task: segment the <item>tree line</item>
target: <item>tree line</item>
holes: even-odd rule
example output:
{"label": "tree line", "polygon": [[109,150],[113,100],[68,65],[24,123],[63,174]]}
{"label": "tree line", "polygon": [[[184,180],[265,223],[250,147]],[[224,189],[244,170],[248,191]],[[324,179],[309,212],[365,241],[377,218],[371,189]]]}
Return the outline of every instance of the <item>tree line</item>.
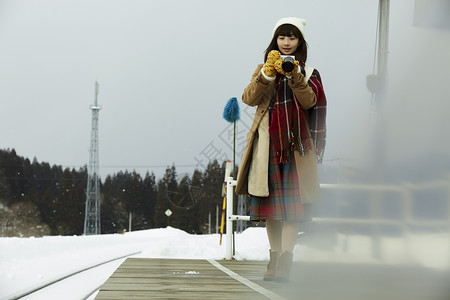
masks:
{"label": "tree line", "polygon": [[[121,171],[112,175],[108,175],[100,185],[101,213],[101,233],[117,233],[128,229],[131,216],[132,231],[170,226],[192,233],[206,233],[208,229],[208,221],[216,219],[216,208],[219,207],[219,221],[222,207],[222,187],[226,164],[213,160],[203,171],[195,170],[191,176],[185,175],[179,179],[175,165],[167,167],[162,178],[157,181],[153,172],[149,172],[143,177],[137,172]],[[88,174],[86,165],[77,170],[41,162],[18,156],[14,149],[0,150],[0,236],[83,235],[85,212],[86,189]],[[165,213],[169,208],[172,213],[169,217]]]}

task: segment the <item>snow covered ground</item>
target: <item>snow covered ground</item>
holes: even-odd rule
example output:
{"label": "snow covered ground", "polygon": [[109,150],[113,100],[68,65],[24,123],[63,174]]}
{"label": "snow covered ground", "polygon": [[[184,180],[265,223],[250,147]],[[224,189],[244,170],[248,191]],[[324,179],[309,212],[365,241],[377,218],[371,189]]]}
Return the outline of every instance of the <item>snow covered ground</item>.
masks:
{"label": "snow covered ground", "polygon": [[[169,227],[164,229],[156,229],[119,234],[92,236],[48,236],[40,238],[0,238],[0,299],[10,299],[16,292],[28,287],[41,283],[82,268],[117,257],[138,252],[134,257],[201,259],[223,259],[225,255],[225,244],[219,245],[220,238],[218,234],[204,235],[191,235],[185,232],[174,228]],[[236,236],[237,252],[235,258],[249,260],[263,260],[268,258],[268,243],[264,228],[252,228]],[[85,290],[89,291],[93,282],[103,283],[123,260],[110,263],[111,268],[106,267],[102,277],[97,273],[85,275],[78,284],[74,284],[81,296],[84,292],[82,287],[89,285]],[[81,299],[74,295],[74,299]]]}
{"label": "snow covered ground", "polygon": [[[203,235],[192,235],[177,229],[169,227],[162,229],[154,229],[121,234],[90,236],[51,236],[39,238],[0,238],[0,299],[12,299],[19,291],[82,268],[117,257],[137,253],[134,257],[198,259],[223,259],[225,255],[225,245],[219,246],[219,234]],[[335,236],[333,242],[327,241],[327,236],[305,239],[305,243],[298,244],[295,249],[294,260],[303,261],[358,263],[413,264],[436,269],[448,269],[450,264],[450,239],[448,233],[411,236],[407,238],[381,238],[382,261],[371,258],[372,240],[369,236],[349,236],[339,235]],[[77,299],[101,285],[123,261],[123,259],[112,262],[98,270],[82,273],[70,285],[76,288],[68,294],[67,285],[53,291],[55,295],[45,295],[45,299],[56,299],[63,295]],[[269,246],[264,227],[249,228],[242,233],[236,235],[236,260],[268,260]],[[23,299],[40,299],[43,295],[35,296]]]}

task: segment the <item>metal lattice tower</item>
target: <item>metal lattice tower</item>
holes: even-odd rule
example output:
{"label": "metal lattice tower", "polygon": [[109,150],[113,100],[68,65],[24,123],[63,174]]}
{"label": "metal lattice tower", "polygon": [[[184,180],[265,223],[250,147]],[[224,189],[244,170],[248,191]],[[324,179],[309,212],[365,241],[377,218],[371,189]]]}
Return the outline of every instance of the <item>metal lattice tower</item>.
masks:
{"label": "metal lattice tower", "polygon": [[91,143],[90,148],[90,155],[88,173],[86,197],[84,232],[85,235],[93,235],[101,233],[100,218],[100,197],[99,174],[99,162],[98,139],[98,124],[99,112],[101,108],[98,104],[97,99],[99,88],[97,81],[95,84],[95,103],[90,108],[92,112]]}

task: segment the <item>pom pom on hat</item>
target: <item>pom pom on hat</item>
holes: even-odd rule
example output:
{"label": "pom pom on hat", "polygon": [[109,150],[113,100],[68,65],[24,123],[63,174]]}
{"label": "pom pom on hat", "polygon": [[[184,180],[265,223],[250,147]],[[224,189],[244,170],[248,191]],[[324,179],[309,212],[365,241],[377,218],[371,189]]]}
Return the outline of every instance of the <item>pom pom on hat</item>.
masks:
{"label": "pom pom on hat", "polygon": [[276,24],[273,30],[273,36],[278,28],[279,27],[284,24],[290,24],[298,28],[303,36],[304,37],[305,37],[304,30],[304,26],[306,26],[306,20],[294,17],[287,17],[280,19]]}

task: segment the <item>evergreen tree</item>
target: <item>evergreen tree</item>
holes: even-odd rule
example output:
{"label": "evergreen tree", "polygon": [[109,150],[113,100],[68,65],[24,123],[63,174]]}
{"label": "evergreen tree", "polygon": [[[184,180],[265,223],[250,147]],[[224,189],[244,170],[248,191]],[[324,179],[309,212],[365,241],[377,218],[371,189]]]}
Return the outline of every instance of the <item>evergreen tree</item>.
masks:
{"label": "evergreen tree", "polygon": [[8,182],[6,177],[2,168],[0,168],[0,203],[4,204],[5,206],[9,203],[12,196],[10,191]]}
{"label": "evergreen tree", "polygon": [[60,179],[62,176],[63,171],[61,166],[54,165],[51,169],[49,180],[51,184],[45,194],[47,197],[45,200],[46,222],[51,230],[52,234],[60,234],[62,229],[58,223],[61,218],[57,215],[61,213],[61,209],[62,205],[60,197],[61,189],[61,183]]}
{"label": "evergreen tree", "polygon": [[117,219],[115,215],[116,209],[116,199],[114,196],[114,180],[112,176],[108,175],[105,180],[102,191],[103,200],[101,204],[101,223],[102,233],[115,233],[120,231],[124,228],[119,225]]}
{"label": "evergreen tree", "polygon": [[101,220],[102,226],[102,231],[105,233],[121,232],[128,229],[128,222],[129,214],[126,199],[127,190],[125,184],[129,173],[120,171],[120,172],[106,178],[103,188],[103,193],[104,199],[101,206],[102,216]]}
{"label": "evergreen tree", "polygon": [[157,228],[162,228],[167,227],[168,223],[167,216],[166,217],[165,212],[169,207],[169,203],[167,193],[167,187],[163,179],[162,179],[158,181],[158,187],[157,194],[156,203],[154,211],[154,227]]}
{"label": "evergreen tree", "polygon": [[216,159],[208,164],[207,168],[203,174],[202,185],[204,195],[201,200],[199,208],[199,223],[203,232],[207,234],[208,228],[208,219],[210,212],[212,217],[211,220],[215,219],[217,206],[221,209],[223,200],[222,195],[224,176],[224,167],[219,165]]}
{"label": "evergreen tree", "polygon": [[189,232],[192,233],[201,233],[203,224],[200,224],[199,219],[199,214],[201,203],[203,203],[204,194],[203,179],[203,175],[201,171],[195,170],[192,176],[191,183],[191,195],[195,204],[193,208],[191,209],[190,213]]}
{"label": "evergreen tree", "polygon": [[79,181],[81,176],[77,176],[77,172],[74,170],[67,169],[64,170],[59,182],[59,192],[55,199],[53,207],[55,212],[54,221],[54,234],[65,235],[82,234],[84,225],[84,213],[85,195],[83,190],[79,189]]}
{"label": "evergreen tree", "polygon": [[40,198],[36,199],[38,208],[41,213],[42,219],[44,223],[49,224],[51,223],[52,212],[52,201],[55,196],[56,192],[56,179],[52,177],[51,168],[49,164],[44,162],[39,164],[33,160],[34,173],[36,174],[37,182],[37,189],[39,192]]}
{"label": "evergreen tree", "polygon": [[143,215],[145,228],[153,228],[153,219],[154,215],[157,196],[157,189],[155,175],[153,172],[150,175],[148,171],[143,181],[143,199],[144,197],[143,206]]}
{"label": "evergreen tree", "polygon": [[22,197],[23,193],[24,176],[23,167],[23,159],[17,156],[16,152],[13,148],[12,150],[3,151],[0,159],[0,163],[2,167],[4,176],[5,176],[7,183],[7,188],[9,191],[9,197],[6,201],[7,205],[10,206],[20,201]]}
{"label": "evergreen tree", "polygon": [[143,180],[139,174],[134,171],[126,178],[125,187],[126,191],[125,196],[126,209],[129,215],[131,214],[132,218],[132,230],[137,230],[146,229],[146,221],[144,216],[145,212],[145,200]]}
{"label": "evergreen tree", "polygon": [[168,191],[176,191],[178,187],[177,176],[175,165],[173,164],[171,168],[167,167],[163,178],[163,182],[166,184]]}
{"label": "evergreen tree", "polygon": [[[8,212],[17,214],[17,220],[23,219],[26,215],[26,211],[18,211],[19,208],[30,209],[39,215],[39,221],[43,225],[37,225],[43,228],[51,228],[51,233],[56,234],[76,234],[81,232],[80,229],[84,210],[82,209],[85,197],[86,171],[65,170],[64,173],[61,166],[56,166],[50,167],[49,163],[43,163],[39,164],[36,158],[34,158],[32,164],[29,159],[18,156],[13,148],[12,150],[0,150],[0,201],[6,205]],[[31,234],[30,230],[22,230],[22,232],[28,232]],[[81,176],[82,183],[77,179]]]}
{"label": "evergreen tree", "polygon": [[178,195],[177,197],[176,193],[178,189],[177,176],[175,165],[173,163],[172,167],[167,167],[164,175],[162,179],[158,183],[158,187],[157,198],[155,208],[155,213],[154,217],[155,227],[165,227],[169,225],[169,219],[173,216],[167,217],[165,213],[167,209],[173,209],[169,202],[169,197],[171,197],[172,201],[177,201]]}
{"label": "evergreen tree", "polygon": [[193,206],[192,200],[190,196],[190,178],[186,175],[181,179],[177,189],[177,193],[172,193],[171,198],[171,203],[170,207],[173,213],[171,217],[171,226],[185,231],[189,231],[189,227],[190,213]]}
{"label": "evergreen tree", "polygon": [[[224,169],[216,160],[209,163],[204,172],[195,170],[191,178],[186,175],[178,181],[175,165],[166,168],[163,178],[157,182],[154,173],[147,173],[143,179],[138,173],[125,171],[106,177],[104,184],[101,183],[101,221],[102,233],[116,233],[128,228],[129,213],[132,213],[132,230],[165,227],[169,225],[193,233],[206,233],[209,213],[211,213],[213,229],[217,206],[222,207],[222,189]],[[14,150],[0,150],[0,202],[3,216],[14,218],[11,214],[16,214],[17,220],[29,220],[30,228],[20,227],[20,234],[81,234],[83,230],[85,211],[87,172],[87,165],[79,170],[64,169],[60,166],[49,164],[45,162],[39,163],[35,157],[31,160],[18,156]],[[168,208],[172,211],[172,217],[167,217],[165,213]]]}

